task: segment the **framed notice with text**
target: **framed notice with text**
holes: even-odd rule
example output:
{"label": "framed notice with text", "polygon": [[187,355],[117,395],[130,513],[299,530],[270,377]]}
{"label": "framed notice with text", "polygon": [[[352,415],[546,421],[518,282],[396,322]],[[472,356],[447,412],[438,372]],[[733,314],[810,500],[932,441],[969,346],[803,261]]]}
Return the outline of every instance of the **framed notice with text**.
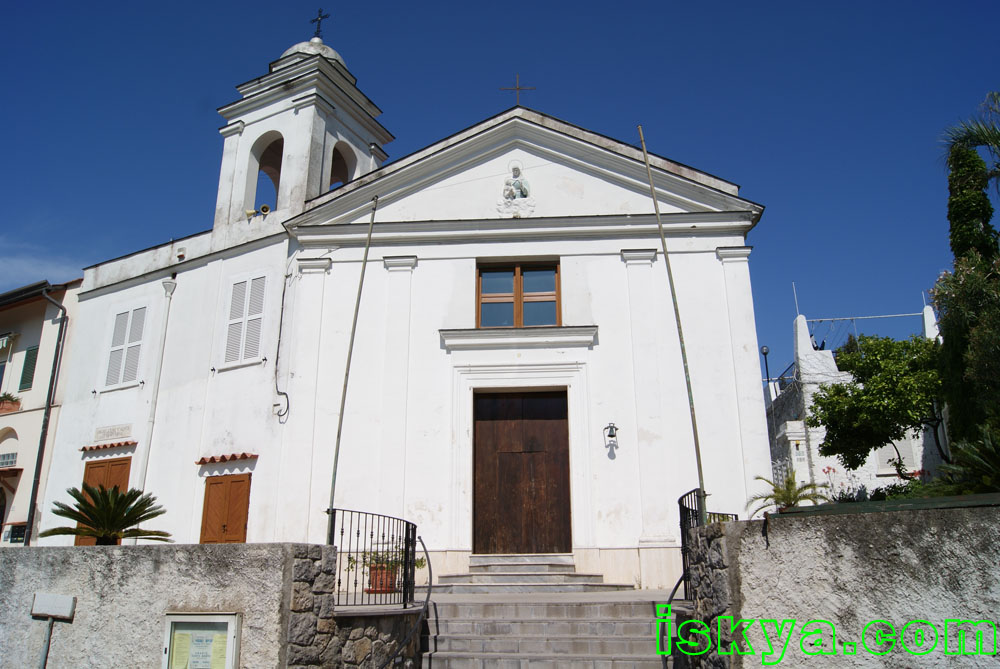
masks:
{"label": "framed notice with text", "polygon": [[238,661],[240,637],[241,613],[179,613],[166,614],[164,650],[162,669],[236,669],[240,666]]}

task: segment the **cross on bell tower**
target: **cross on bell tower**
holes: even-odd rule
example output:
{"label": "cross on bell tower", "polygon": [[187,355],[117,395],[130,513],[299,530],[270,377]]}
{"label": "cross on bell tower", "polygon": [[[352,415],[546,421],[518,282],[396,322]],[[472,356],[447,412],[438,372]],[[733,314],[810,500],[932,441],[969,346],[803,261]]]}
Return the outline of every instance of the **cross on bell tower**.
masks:
{"label": "cross on bell tower", "polygon": [[324,14],[321,8],[318,11],[317,17],[310,20],[310,23],[316,23],[316,29],[314,35],[317,38],[321,38],[321,26],[322,20],[330,18],[330,14]]}

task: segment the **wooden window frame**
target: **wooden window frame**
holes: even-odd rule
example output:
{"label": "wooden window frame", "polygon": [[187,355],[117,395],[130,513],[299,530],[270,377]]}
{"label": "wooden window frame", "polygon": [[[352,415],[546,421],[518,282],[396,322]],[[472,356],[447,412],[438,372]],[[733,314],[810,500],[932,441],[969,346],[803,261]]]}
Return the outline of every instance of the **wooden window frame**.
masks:
{"label": "wooden window frame", "polygon": [[[561,295],[560,262],[531,261],[531,262],[484,264],[477,265],[476,282],[476,329],[503,329],[533,327],[558,327],[562,325],[561,316]],[[548,302],[555,301],[556,321],[555,325],[534,325],[524,326],[523,321],[523,306],[525,302]],[[555,269],[555,291],[523,293],[522,271],[528,269]],[[483,303],[512,303],[514,307],[514,326],[485,326],[481,324],[482,307]],[[483,271],[514,270],[513,293],[496,293],[482,294],[482,273]]]}

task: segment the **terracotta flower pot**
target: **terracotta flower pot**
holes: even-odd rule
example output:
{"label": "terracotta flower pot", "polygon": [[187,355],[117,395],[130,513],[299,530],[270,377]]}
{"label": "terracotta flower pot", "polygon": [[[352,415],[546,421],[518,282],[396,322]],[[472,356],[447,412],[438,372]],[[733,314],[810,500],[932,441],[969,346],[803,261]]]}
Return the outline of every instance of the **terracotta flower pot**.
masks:
{"label": "terracotta flower pot", "polygon": [[396,585],[397,567],[384,565],[371,565],[369,568],[369,587],[365,589],[365,592],[371,594],[384,594],[396,592]]}
{"label": "terracotta flower pot", "polygon": [[19,411],[21,406],[20,400],[14,401],[0,400],[0,414],[4,414]]}

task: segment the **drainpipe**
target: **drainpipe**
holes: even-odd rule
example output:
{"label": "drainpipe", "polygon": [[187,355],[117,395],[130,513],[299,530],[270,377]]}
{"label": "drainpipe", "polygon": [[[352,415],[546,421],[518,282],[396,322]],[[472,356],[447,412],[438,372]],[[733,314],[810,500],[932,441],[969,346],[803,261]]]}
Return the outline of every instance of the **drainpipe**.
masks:
{"label": "drainpipe", "polygon": [[152,383],[152,393],[150,401],[150,409],[147,424],[145,448],[139,451],[141,461],[138,467],[139,477],[136,487],[144,492],[152,441],[162,368],[164,357],[168,322],[172,300],[172,296],[177,285],[175,273],[172,278],[162,281],[165,299],[165,310],[161,325],[159,344],[159,353]]}
{"label": "drainpipe", "polygon": [[55,392],[57,374],[65,337],[65,327],[68,317],[65,307],[48,296],[50,286],[42,289],[42,297],[56,307],[62,313],[58,330],[56,347],[53,357],[48,388],[42,421],[31,492],[29,500],[29,508],[25,532],[24,545],[28,546],[32,537],[33,525],[35,521],[35,511],[40,484],[41,470],[43,462],[45,446]]}

